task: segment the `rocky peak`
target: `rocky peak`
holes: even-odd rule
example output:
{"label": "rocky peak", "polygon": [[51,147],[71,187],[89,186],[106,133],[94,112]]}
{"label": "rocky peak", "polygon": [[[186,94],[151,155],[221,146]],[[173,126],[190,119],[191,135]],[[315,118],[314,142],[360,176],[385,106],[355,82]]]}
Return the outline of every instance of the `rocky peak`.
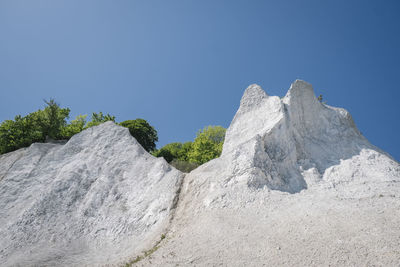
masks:
{"label": "rocky peak", "polygon": [[262,101],[262,100],[268,96],[264,90],[258,85],[257,84],[253,84],[249,86],[248,86],[243,95],[240,102],[240,109],[243,110],[247,110],[254,106],[255,106],[259,105]]}

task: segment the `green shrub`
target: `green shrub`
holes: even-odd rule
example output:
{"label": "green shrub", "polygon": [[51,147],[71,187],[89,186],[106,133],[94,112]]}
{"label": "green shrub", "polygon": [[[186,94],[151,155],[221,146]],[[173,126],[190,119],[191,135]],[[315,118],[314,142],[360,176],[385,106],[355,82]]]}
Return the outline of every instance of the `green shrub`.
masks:
{"label": "green shrub", "polygon": [[189,161],[188,156],[189,151],[190,151],[192,146],[192,142],[188,142],[184,143],[174,142],[176,143],[171,143],[166,145],[160,149],[159,150],[155,150],[152,154],[157,157],[164,157],[164,158],[167,162],[171,162],[175,159],[182,161]]}
{"label": "green shrub", "polygon": [[86,119],[87,115],[79,115],[73,120],[71,122],[61,129],[61,135],[63,139],[69,139],[74,135],[84,130],[86,125]]}
{"label": "green shrub", "polygon": [[0,154],[1,154],[13,151],[23,147],[26,147],[35,142],[44,142],[48,137],[55,140],[62,139],[61,131],[66,125],[66,120],[68,117],[70,110],[66,108],[60,108],[58,104],[52,99],[49,101],[44,101],[47,105],[44,110],[40,110],[31,113],[24,117],[20,116],[21,115],[16,116],[14,120],[6,120],[0,124]]}
{"label": "green shrub", "polygon": [[222,150],[226,129],[220,126],[208,126],[198,132],[197,136],[193,142],[180,143],[178,142],[168,144],[158,150],[152,152],[153,156],[160,157],[164,157],[164,159],[176,168],[184,172],[189,172],[205,162],[220,156]]}
{"label": "green shrub", "polygon": [[13,151],[23,147],[26,147],[35,142],[43,142],[44,140],[42,129],[35,123],[31,114],[22,118],[20,115],[16,116],[14,120],[6,120],[0,124],[0,154],[1,154]]}
{"label": "green shrub", "polygon": [[56,103],[54,99],[50,99],[49,101],[44,100],[47,105],[43,112],[40,110],[36,112],[38,116],[38,121],[42,128],[43,134],[44,136],[55,140],[62,139],[61,132],[62,128],[66,126],[67,122],[66,119],[69,117],[70,109],[66,108],[62,108]]}
{"label": "green shrub", "polygon": [[97,113],[92,113],[91,119],[90,123],[89,121],[85,127],[85,129],[88,128],[99,125],[102,123],[109,121],[111,121],[115,122],[115,116],[109,115],[111,114],[103,115],[103,113],[101,112]]}
{"label": "green shrub", "polygon": [[208,126],[198,132],[197,136],[194,141],[190,150],[188,156],[190,162],[195,162],[201,164],[213,159],[219,157],[222,151],[223,144],[225,136],[226,129],[220,126]]}
{"label": "green shrub", "polygon": [[129,129],[129,131],[134,138],[140,143],[145,150],[149,152],[155,150],[156,146],[156,142],[158,141],[158,137],[157,132],[146,120],[138,118],[139,119],[123,121],[118,125],[120,125]]}

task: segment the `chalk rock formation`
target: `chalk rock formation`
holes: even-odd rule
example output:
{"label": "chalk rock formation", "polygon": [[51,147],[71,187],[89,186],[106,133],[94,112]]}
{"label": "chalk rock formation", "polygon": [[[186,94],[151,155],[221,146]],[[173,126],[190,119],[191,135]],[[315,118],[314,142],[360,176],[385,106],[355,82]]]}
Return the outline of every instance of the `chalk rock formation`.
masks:
{"label": "chalk rock formation", "polygon": [[347,184],[369,184],[369,188],[365,186],[356,189],[358,197],[382,193],[383,188],[389,188],[393,185],[392,181],[400,177],[399,164],[388,155],[371,144],[364,138],[356,127],[351,116],[346,110],[329,106],[318,101],[310,84],[297,79],[291,86],[285,97],[269,96],[257,85],[252,85],[247,88],[241,100],[239,108],[227,131],[221,157],[205,164],[192,172],[186,179],[192,183],[188,188],[199,200],[192,203],[202,203],[206,205],[217,205],[228,206],[239,200],[243,201],[254,196],[249,191],[266,190],[276,190],[292,193],[297,193],[315,185],[326,188],[346,187],[337,194],[352,194],[355,189]]}
{"label": "chalk rock formation", "polygon": [[242,266],[361,266],[368,265],[395,266],[400,264],[399,242],[400,238],[400,164],[388,155],[369,143],[361,134],[346,110],[329,106],[318,101],[315,96],[311,85],[301,80],[295,80],[285,97],[268,96],[257,84],[249,86],[242,97],[239,108],[227,132],[221,157],[204,164],[185,177],[177,210],[167,239],[150,259],[143,260],[140,265],[154,265],[173,266],[177,264],[205,266],[213,265]]}
{"label": "chalk rock formation", "polygon": [[257,84],[246,89],[237,112],[227,132],[221,157],[204,164],[184,177],[163,160],[152,157],[130,136],[127,130],[110,122],[87,130],[75,136],[64,145],[54,144],[34,144],[30,147],[0,156],[0,262],[5,266],[76,266],[95,266],[118,264],[143,254],[143,250],[151,248],[164,232],[168,236],[152,251],[152,255],[141,260],[136,265],[167,266],[400,266],[400,164],[367,141],[357,129],[349,113],[343,109],[331,107],[318,101],[310,84],[297,80],[291,86],[286,96],[282,98],[267,95]]}
{"label": "chalk rock formation", "polygon": [[128,129],[118,126],[110,121],[99,126],[90,128],[72,137],[65,145],[49,144],[34,144],[27,148],[0,156],[0,266],[53,266],[57,265],[70,266],[97,266],[124,262],[142,250],[154,244],[166,230],[175,204],[178,190],[182,181],[182,174],[168,165],[162,158],[155,158],[146,152],[129,133]]}
{"label": "chalk rock formation", "polygon": [[227,132],[223,152],[224,157],[232,153],[234,158],[245,157],[248,167],[239,161],[234,168],[243,169],[245,166],[248,176],[248,185],[258,188],[265,186],[274,189],[290,192],[298,192],[308,187],[302,170],[313,168],[321,178],[327,168],[339,164],[341,160],[348,159],[356,155],[360,154],[361,150],[375,149],[361,134],[356,127],[349,113],[343,109],[330,107],[319,102],[314,95],[311,85],[298,79],[291,86],[286,96],[282,99],[275,96],[268,96],[258,85],[251,85],[245,92],[242,98],[240,107],[233,120]]}

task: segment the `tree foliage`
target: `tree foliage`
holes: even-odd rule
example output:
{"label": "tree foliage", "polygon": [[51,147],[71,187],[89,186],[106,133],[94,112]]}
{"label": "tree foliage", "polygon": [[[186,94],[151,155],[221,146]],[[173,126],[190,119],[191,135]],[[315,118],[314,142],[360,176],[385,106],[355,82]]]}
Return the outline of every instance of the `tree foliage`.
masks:
{"label": "tree foliage", "polygon": [[[111,121],[115,122],[115,116],[108,114],[104,115],[102,112],[96,113],[92,113],[91,120],[87,122],[87,115],[80,115],[68,123],[70,109],[66,108],[62,108],[56,103],[54,99],[45,100],[46,105],[44,109],[33,112],[23,117],[19,115],[12,120],[6,120],[0,124],[0,154],[10,152],[20,148],[28,146],[35,142],[44,142],[48,139],[58,140],[61,139],[69,139],[74,135],[90,127],[98,125],[107,121]],[[157,131],[145,119],[140,119],[122,121],[119,125],[128,128],[130,133],[143,147],[146,151],[150,152],[157,157],[164,157],[170,164],[183,171],[190,171],[199,165],[217,157],[221,154],[226,130],[220,126],[208,126],[198,132],[194,141],[182,143],[177,142],[168,144],[156,151],[156,143],[158,139]]]}
{"label": "tree foliage", "polygon": [[[98,125],[107,121],[111,121],[115,122],[115,116],[108,114],[104,115],[102,112],[96,113],[92,113],[91,120],[87,122],[87,115],[80,115],[68,123],[67,120],[71,109],[65,108],[61,108],[54,99],[44,100],[46,104],[44,109],[33,112],[24,117],[18,115],[12,120],[6,120],[0,124],[0,154],[10,152],[20,148],[28,146],[35,142],[44,142],[49,139],[55,140],[68,139],[74,135],[90,127]],[[131,135],[135,137],[138,142],[148,151],[154,150],[156,146],[155,144],[158,140],[157,131],[144,119],[123,121],[120,125],[129,128]]]}
{"label": "tree foliage", "polygon": [[17,115],[14,120],[6,120],[0,124],[0,154],[10,152],[20,148],[28,146],[34,142],[39,142],[44,141],[42,131],[38,125],[34,123],[33,116],[29,115],[24,117]]}
{"label": "tree foliage", "polygon": [[0,124],[0,153],[6,153],[29,145],[35,142],[43,142],[48,138],[54,139],[54,140],[63,138],[61,132],[66,125],[66,119],[68,118],[70,110],[66,108],[61,108],[52,98],[48,101],[44,100],[47,105],[44,109],[33,112],[23,117],[19,115],[14,118],[14,120],[6,120]]}
{"label": "tree foliage", "polygon": [[202,164],[210,160],[220,156],[222,149],[225,136],[226,129],[220,126],[208,126],[198,132],[197,136],[194,141],[191,149],[188,156],[190,162],[194,162]]}
{"label": "tree foliage", "polygon": [[61,130],[61,135],[63,139],[69,139],[74,135],[84,130],[86,126],[86,119],[87,115],[78,115],[77,117],[64,127]]}
{"label": "tree foliage", "polygon": [[156,142],[158,141],[158,137],[157,132],[146,120],[138,118],[139,119],[131,120],[127,120],[120,123],[120,125],[129,129],[129,131],[134,138],[140,143],[145,150],[149,152],[155,150],[156,146]]}
{"label": "tree foliage", "polygon": [[192,142],[181,143],[179,142],[174,142],[176,143],[171,143],[166,145],[160,149],[159,150],[155,150],[152,154],[157,157],[164,157],[165,160],[170,163],[172,161],[176,159],[176,160],[183,161],[189,161],[189,159],[188,154],[191,149],[192,145]]}
{"label": "tree foliage", "polygon": [[45,138],[50,138],[56,140],[62,138],[61,133],[62,128],[65,127],[67,123],[66,119],[69,117],[70,109],[66,108],[62,108],[56,103],[54,99],[50,99],[49,101],[44,100],[47,106],[43,111],[40,110],[36,112],[37,116],[37,121],[42,128],[42,132]]}
{"label": "tree foliage", "polygon": [[103,113],[101,112],[97,113],[92,113],[91,120],[92,121],[88,122],[85,128],[88,128],[99,125],[102,123],[109,121],[111,121],[115,122],[115,116],[109,115],[111,114],[103,115]]}
{"label": "tree foliage", "polygon": [[208,126],[198,132],[197,136],[193,142],[179,143],[179,142],[167,144],[159,150],[155,150],[152,154],[157,157],[164,157],[165,160],[178,169],[185,172],[190,171],[200,165],[210,160],[220,156],[225,136],[226,129],[220,126]]}

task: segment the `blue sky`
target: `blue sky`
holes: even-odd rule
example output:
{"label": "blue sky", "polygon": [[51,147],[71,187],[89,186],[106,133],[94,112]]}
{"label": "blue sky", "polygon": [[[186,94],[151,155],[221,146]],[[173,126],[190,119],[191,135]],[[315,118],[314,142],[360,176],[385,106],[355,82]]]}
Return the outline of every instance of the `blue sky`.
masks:
{"label": "blue sky", "polygon": [[221,125],[227,128],[238,107],[243,91],[249,84],[258,83],[271,95],[284,96],[292,81],[298,78],[311,82],[317,95],[322,94],[328,104],[345,108],[350,111],[359,129],[372,143],[400,160],[400,107],[399,103],[400,55],[400,1],[256,1],[183,0],[103,1],[36,1],[0,0],[0,121],[11,119],[18,114],[24,115],[43,107],[42,99],[55,98],[62,106],[71,108],[71,117],[101,111],[115,115],[118,121],[142,117],[155,127],[159,135],[158,147],[170,142],[192,140],[198,130],[207,125]]}

